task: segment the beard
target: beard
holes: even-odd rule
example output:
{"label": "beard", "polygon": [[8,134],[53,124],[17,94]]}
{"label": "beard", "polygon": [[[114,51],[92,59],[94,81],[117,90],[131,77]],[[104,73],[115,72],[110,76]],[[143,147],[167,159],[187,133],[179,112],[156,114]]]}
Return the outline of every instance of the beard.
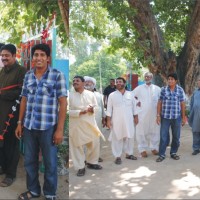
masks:
{"label": "beard", "polygon": [[85,85],[84,87],[86,90],[93,91],[94,89],[94,85],[88,86],[90,85]]}

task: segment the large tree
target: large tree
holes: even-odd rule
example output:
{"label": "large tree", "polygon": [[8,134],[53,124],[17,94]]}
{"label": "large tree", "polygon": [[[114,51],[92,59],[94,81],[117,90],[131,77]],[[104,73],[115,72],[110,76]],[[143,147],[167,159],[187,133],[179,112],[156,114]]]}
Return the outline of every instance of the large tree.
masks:
{"label": "large tree", "polygon": [[[87,9],[93,4],[97,6],[100,4],[108,10],[108,17],[118,23],[121,29],[121,34],[113,36],[111,39],[112,48],[116,49],[120,48],[124,48],[125,52],[124,56],[134,64],[141,63],[149,68],[149,69],[155,76],[155,80],[156,84],[161,86],[165,83],[168,72],[177,72],[178,74],[180,83],[185,90],[187,94],[191,94],[194,88],[197,77],[200,73],[199,65],[200,45],[200,1],[196,0],[102,0],[100,1],[84,1],[80,3]],[[84,31],[93,36],[97,35],[97,37],[107,37],[105,30],[101,30],[102,24],[104,24],[103,20],[101,20],[100,15],[95,18],[99,20],[100,29],[90,14],[90,20],[93,23],[86,23],[89,25],[84,27],[84,19],[78,22],[80,30]],[[88,12],[85,13],[89,16]],[[98,9],[96,11],[97,14]]]}
{"label": "large tree", "polygon": [[67,43],[69,38],[69,0],[38,0],[40,1],[32,0],[2,0],[0,3],[0,9],[1,13],[0,22],[1,32],[6,32],[10,33],[9,41],[18,44],[21,40],[23,32],[30,32],[31,28],[35,32],[36,23],[39,27],[43,23],[50,21],[53,14],[56,13],[56,24],[58,28],[58,33],[63,43]]}

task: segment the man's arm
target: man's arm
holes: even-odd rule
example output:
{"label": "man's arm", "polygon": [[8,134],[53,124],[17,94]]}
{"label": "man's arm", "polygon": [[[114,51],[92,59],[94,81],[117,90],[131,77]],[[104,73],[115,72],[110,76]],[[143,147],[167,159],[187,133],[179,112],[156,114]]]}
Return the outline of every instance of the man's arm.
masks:
{"label": "man's arm", "polygon": [[58,100],[59,102],[59,106],[58,119],[57,128],[54,134],[53,141],[55,145],[57,145],[61,143],[63,139],[64,128],[65,118],[66,120],[67,104],[67,99],[64,95],[64,97],[60,97]]}
{"label": "man's arm", "polygon": [[181,108],[182,122],[182,126],[184,126],[186,122],[185,111],[185,103],[183,100],[181,103]]}
{"label": "man's arm", "polygon": [[160,100],[158,100],[157,107],[157,116],[156,121],[158,125],[160,124],[161,116],[162,105],[162,101]]}
{"label": "man's arm", "polygon": [[22,96],[22,98],[20,104],[20,109],[19,114],[18,125],[15,131],[15,134],[18,139],[20,139],[22,135],[22,129],[23,123],[22,125],[24,117],[26,108],[27,101],[26,97]]}

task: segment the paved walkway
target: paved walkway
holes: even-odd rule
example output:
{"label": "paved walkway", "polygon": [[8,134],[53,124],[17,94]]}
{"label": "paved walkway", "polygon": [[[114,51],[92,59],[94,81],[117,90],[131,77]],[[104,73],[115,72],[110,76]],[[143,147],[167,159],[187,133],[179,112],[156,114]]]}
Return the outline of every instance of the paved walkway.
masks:
{"label": "paved walkway", "polygon": [[[169,147],[167,150],[167,157],[163,162],[159,163],[155,162],[157,157],[149,153],[147,158],[140,158],[135,144],[135,155],[139,157],[137,161],[133,161],[123,158],[121,166],[114,164],[114,158],[112,155],[110,147],[110,143],[106,141],[103,146],[102,155],[104,162],[102,163],[103,169],[98,171],[87,169],[85,177],[77,177],[76,172],[73,168],[72,162],[70,159],[69,178],[69,198],[72,199],[143,199],[199,199],[200,195],[200,155],[192,156],[192,134],[189,126],[185,125],[182,129],[181,142],[178,154],[181,156],[180,160],[176,161],[170,158],[169,153]],[[109,131],[105,130],[104,137],[108,138]]]}
{"label": "paved walkway", "polygon": [[[17,177],[15,182],[9,187],[4,188],[0,187],[0,199],[4,199],[2,200],[9,199],[17,199],[18,197],[21,193],[26,191],[26,177],[23,165],[23,158],[21,155],[20,161],[18,166]],[[58,179],[58,183],[57,198],[60,200],[68,199],[68,183],[66,182],[67,178],[65,174],[64,176],[59,176]],[[43,173],[40,173],[40,178],[41,186],[43,183]],[[44,196],[39,197],[41,198],[33,198],[36,200],[41,200],[45,199]],[[4,176],[5,175],[0,175],[0,181],[3,180]]]}

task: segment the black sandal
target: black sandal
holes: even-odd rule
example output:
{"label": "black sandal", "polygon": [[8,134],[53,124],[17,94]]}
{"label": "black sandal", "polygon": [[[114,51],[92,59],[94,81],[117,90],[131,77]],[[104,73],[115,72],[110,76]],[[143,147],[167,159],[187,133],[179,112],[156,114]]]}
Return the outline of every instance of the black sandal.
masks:
{"label": "black sandal", "polygon": [[34,195],[29,191],[27,191],[21,194],[20,195],[18,198],[18,200],[29,200],[33,198],[38,198],[41,196],[39,195]]}
{"label": "black sandal", "polygon": [[171,154],[171,158],[175,160],[179,160],[181,158],[176,154]]}
{"label": "black sandal", "polygon": [[159,156],[156,160],[156,162],[162,162],[165,158],[166,157]]}
{"label": "black sandal", "polygon": [[93,164],[87,163],[87,166],[89,169],[100,170],[102,169],[102,166],[97,164]]}
{"label": "black sandal", "polygon": [[118,165],[122,163],[122,161],[120,157],[117,157],[115,161],[115,165],[116,163]]}
{"label": "black sandal", "polygon": [[134,160],[138,160],[136,159],[138,158],[132,155],[128,155],[127,154],[126,159]]}

